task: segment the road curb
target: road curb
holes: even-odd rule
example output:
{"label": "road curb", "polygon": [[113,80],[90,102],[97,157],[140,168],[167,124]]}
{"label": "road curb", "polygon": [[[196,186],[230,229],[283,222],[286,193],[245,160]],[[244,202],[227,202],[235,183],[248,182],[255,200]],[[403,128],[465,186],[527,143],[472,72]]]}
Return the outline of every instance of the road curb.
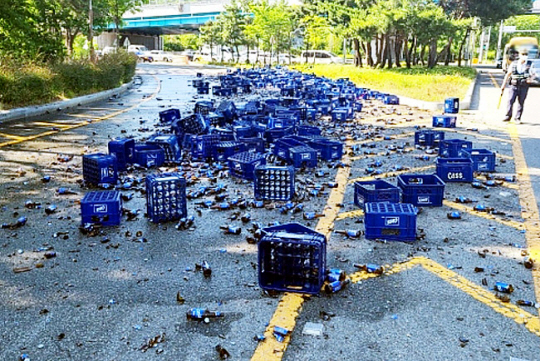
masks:
{"label": "road curb", "polygon": [[13,109],[4,111],[0,110],[0,122],[13,120],[26,119],[54,112],[66,110],[101,101],[109,98],[113,96],[117,96],[124,93],[132,87],[134,80],[133,80],[117,88],[79,97],[47,104]]}
{"label": "road curb", "polygon": [[[444,111],[444,102],[433,102],[423,101],[416,99],[400,96],[400,104],[409,106],[421,109],[433,111]],[[466,110],[470,109],[471,103],[475,88],[480,75],[480,71],[476,70],[476,76],[471,83],[464,98],[460,100],[460,110]]]}

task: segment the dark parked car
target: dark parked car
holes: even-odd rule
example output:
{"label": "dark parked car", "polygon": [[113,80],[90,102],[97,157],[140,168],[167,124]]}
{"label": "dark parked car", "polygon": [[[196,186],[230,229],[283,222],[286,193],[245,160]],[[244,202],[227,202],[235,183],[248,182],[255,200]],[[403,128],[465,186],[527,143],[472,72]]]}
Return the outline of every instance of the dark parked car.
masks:
{"label": "dark parked car", "polygon": [[497,59],[496,62],[496,68],[498,69],[502,69],[503,58],[501,57]]}

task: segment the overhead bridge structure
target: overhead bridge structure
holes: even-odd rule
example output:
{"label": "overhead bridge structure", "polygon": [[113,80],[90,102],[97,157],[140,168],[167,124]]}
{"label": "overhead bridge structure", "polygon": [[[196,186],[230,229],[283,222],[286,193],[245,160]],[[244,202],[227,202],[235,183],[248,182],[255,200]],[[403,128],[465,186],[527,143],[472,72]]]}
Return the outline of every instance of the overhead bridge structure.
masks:
{"label": "overhead bridge structure", "polygon": [[[148,49],[162,49],[162,44],[161,35],[179,34],[197,31],[200,26],[213,19],[225,11],[225,7],[231,0],[150,0],[150,3],[142,6],[135,11],[125,13],[122,18],[122,26],[120,30],[120,47],[128,43],[145,45]],[[114,24],[110,24],[107,31],[100,36],[98,40],[98,46],[101,48],[114,45],[116,38],[114,31]]]}

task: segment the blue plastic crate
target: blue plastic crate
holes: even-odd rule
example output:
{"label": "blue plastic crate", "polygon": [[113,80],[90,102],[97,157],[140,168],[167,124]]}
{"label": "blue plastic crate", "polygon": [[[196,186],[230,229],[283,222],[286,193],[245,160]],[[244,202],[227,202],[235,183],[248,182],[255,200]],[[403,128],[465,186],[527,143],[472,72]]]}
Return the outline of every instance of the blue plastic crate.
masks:
{"label": "blue plastic crate", "polygon": [[211,128],[210,130],[210,134],[219,136],[220,141],[234,141],[235,139],[234,131],[231,129],[217,127],[215,128]]}
{"label": "blue plastic crate", "polygon": [[436,161],[436,170],[437,174],[443,181],[448,182],[473,182],[473,161],[469,158],[442,158],[438,157]]}
{"label": "blue plastic crate", "polygon": [[354,196],[354,202],[357,207],[363,208],[367,202],[381,202],[400,203],[400,189],[386,181],[382,180],[373,180],[371,181],[359,181],[354,183],[354,187],[355,191]]}
{"label": "blue plastic crate", "polygon": [[433,121],[432,126],[434,127],[455,128],[457,125],[457,117],[452,115],[437,115],[432,117]]}
{"label": "blue plastic crate", "polygon": [[[202,86],[197,88],[197,94],[204,94],[206,95],[210,93],[210,87],[208,86]],[[207,82],[206,84],[208,84]]]}
{"label": "blue plastic crate", "polygon": [[242,152],[234,155],[228,158],[229,171],[231,175],[244,179],[250,180],[254,180],[254,171],[257,166],[264,165],[266,164],[266,160],[263,154],[259,153],[249,152]]}
{"label": "blue plastic crate", "polygon": [[297,127],[297,134],[300,136],[306,136],[317,135],[315,136],[321,135],[322,131],[319,127],[313,126],[301,125]]}
{"label": "blue plastic crate", "polygon": [[155,223],[177,220],[187,216],[186,187],[186,180],[177,173],[165,173],[161,174],[151,174],[146,177],[146,188],[147,214],[150,220]]}
{"label": "blue plastic crate", "polygon": [[121,220],[122,206],[122,201],[120,192],[116,191],[93,191],[86,193],[81,202],[81,224],[97,224],[105,226],[119,225]]}
{"label": "blue plastic crate", "polygon": [[194,109],[194,113],[198,113],[204,115],[208,115],[211,111],[212,113],[214,104],[210,101],[196,101]]}
{"label": "blue plastic crate", "polygon": [[289,135],[294,134],[294,127],[287,127],[283,128],[278,128],[266,129],[264,132],[264,137],[269,143],[273,143],[274,142],[278,139]]}
{"label": "blue plastic crate", "polygon": [[226,121],[231,121],[235,119],[237,115],[237,110],[235,105],[234,102],[230,101],[226,100],[228,101],[222,101],[219,105],[216,110],[216,112],[222,114],[223,116]]}
{"label": "blue plastic crate", "polygon": [[363,103],[359,101],[356,101],[353,106],[354,110],[357,112],[361,112],[363,108]]}
{"label": "blue plastic crate", "polygon": [[440,142],[445,139],[445,132],[441,131],[426,129],[424,130],[420,130],[415,132],[415,145],[429,146],[430,147],[439,146]]}
{"label": "blue plastic crate", "polygon": [[254,177],[254,194],[256,199],[271,200],[278,200],[283,201],[292,199],[295,192],[295,171],[293,167],[259,166],[255,168]]}
{"label": "blue plastic crate", "polygon": [[294,139],[289,137],[286,137],[276,140],[275,145],[273,149],[273,154],[282,159],[287,161],[291,161],[291,156],[289,150],[294,147],[299,146],[305,146],[306,144],[296,139]]}
{"label": "blue plastic crate", "polygon": [[154,145],[158,146],[163,149],[165,156],[165,162],[176,162],[180,160],[181,154],[181,149],[177,137],[174,135],[153,135],[147,142],[148,145]]}
{"label": "blue plastic crate", "polygon": [[326,236],[300,224],[292,223],[263,229],[264,235],[258,243],[258,270],[259,286],[265,290],[318,294],[322,288],[326,275]]}
{"label": "blue plastic crate", "polygon": [[399,97],[398,97],[394,95],[385,95],[383,99],[384,104],[393,105],[399,105],[400,103]]}
{"label": "blue plastic crate", "polygon": [[201,159],[199,160],[210,158],[212,157],[214,147],[220,140],[218,135],[199,135],[201,136],[196,136],[191,139],[191,155],[193,159]]}
{"label": "blue plastic crate", "polygon": [[496,153],[486,149],[469,149],[471,150],[464,151],[463,155],[472,159],[473,163],[473,171],[484,172],[494,172],[496,165]]}
{"label": "blue plastic crate", "polygon": [[309,141],[308,145],[316,150],[321,158],[328,161],[331,160],[338,160],[342,158],[343,154],[343,142],[335,141],[323,138],[319,139],[315,138]]}
{"label": "blue plastic crate", "polygon": [[455,114],[459,112],[459,98],[446,98],[444,104],[444,112],[447,113],[451,114]]}
{"label": "blue plastic crate", "polygon": [[313,168],[317,167],[318,161],[318,154],[316,150],[308,146],[296,146],[289,149],[290,157],[292,163],[295,168],[302,168],[304,167],[309,168]]}
{"label": "blue plastic crate", "polygon": [[235,137],[237,140],[241,138],[248,138],[256,136],[256,132],[255,131],[251,125],[238,125],[233,127]]}
{"label": "blue plastic crate", "polygon": [[175,121],[180,119],[180,113],[179,109],[173,108],[162,111],[160,113],[159,111],[159,116],[160,122],[166,124],[170,124]]}
{"label": "blue plastic crate", "polygon": [[365,235],[366,239],[381,239],[397,241],[416,241],[416,217],[418,211],[414,205],[406,203],[371,202],[365,204]]}
{"label": "blue plastic crate", "polygon": [[240,138],[239,137],[238,142],[244,143],[246,151],[249,151],[263,153],[265,152],[265,140],[259,137],[247,137],[245,138]]}
{"label": "blue plastic crate", "polygon": [[84,155],[82,164],[83,168],[83,177],[86,183],[97,185],[103,183],[117,184],[118,178],[118,173],[116,157],[113,155],[109,155],[102,153],[96,153],[94,154]]}
{"label": "blue plastic crate", "polygon": [[439,146],[439,156],[447,158],[459,158],[464,156],[464,151],[468,151],[468,150],[472,149],[472,143],[473,142],[459,139],[446,139],[440,141]]}
{"label": "blue plastic crate", "polygon": [[437,174],[408,174],[398,175],[397,184],[402,192],[402,201],[405,203],[409,203],[414,205],[423,207],[427,206],[436,207],[442,206],[445,184]]}
{"label": "blue plastic crate", "polygon": [[213,159],[216,161],[226,161],[229,157],[241,152],[245,152],[246,148],[245,144],[235,141],[226,141],[224,142],[219,142],[214,145],[212,153]]}
{"label": "blue plastic crate", "polygon": [[165,154],[164,150],[160,147],[156,145],[151,145],[143,143],[144,144],[135,144],[135,158],[134,163],[147,168],[154,167],[158,167],[164,164],[165,160]]}
{"label": "blue plastic crate", "polygon": [[128,164],[132,164],[134,161],[134,151],[135,141],[132,139],[125,138],[121,139],[116,139],[109,141],[108,146],[109,155],[110,154],[116,157],[118,171],[122,171],[126,170]]}

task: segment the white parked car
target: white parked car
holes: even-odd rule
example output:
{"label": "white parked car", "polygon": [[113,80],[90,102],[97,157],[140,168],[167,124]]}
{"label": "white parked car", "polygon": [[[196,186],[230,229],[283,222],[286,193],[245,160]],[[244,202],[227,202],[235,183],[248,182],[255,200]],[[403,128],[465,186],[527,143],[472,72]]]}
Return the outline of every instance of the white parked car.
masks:
{"label": "white parked car", "polygon": [[296,64],[301,62],[301,59],[298,57],[294,55],[284,54],[279,54],[278,57],[278,63],[281,64],[285,65],[292,64]]}
{"label": "white parked car", "polygon": [[314,63],[323,64],[344,64],[343,58],[339,57],[333,53],[328,51],[322,50],[306,50],[308,51],[303,51],[300,57],[302,63],[311,63],[316,64]]}
{"label": "white parked car", "polygon": [[152,57],[154,61],[158,61],[171,62],[173,61],[172,55],[162,50],[154,50],[150,51],[150,56]]}

